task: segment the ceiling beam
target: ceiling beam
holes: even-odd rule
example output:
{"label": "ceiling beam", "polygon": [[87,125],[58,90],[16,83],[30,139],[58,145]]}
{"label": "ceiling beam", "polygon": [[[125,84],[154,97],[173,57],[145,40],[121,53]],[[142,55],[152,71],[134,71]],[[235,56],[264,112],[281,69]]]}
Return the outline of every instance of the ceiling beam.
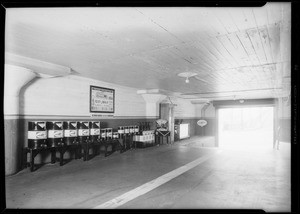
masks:
{"label": "ceiling beam", "polygon": [[27,57],[22,56],[15,54],[7,52],[5,52],[5,64],[8,64],[23,67],[31,70],[38,74],[38,76],[43,77],[48,77],[63,76],[68,75],[72,73],[72,69],[68,67],[56,64],[43,61]]}

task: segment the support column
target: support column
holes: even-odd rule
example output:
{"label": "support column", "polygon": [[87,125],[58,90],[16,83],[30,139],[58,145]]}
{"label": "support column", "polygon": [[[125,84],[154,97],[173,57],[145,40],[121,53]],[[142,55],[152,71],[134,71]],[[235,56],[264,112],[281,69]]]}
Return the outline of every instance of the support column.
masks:
{"label": "support column", "polygon": [[8,175],[13,174],[17,172],[21,166],[22,154],[22,150],[23,146],[20,142],[18,137],[19,133],[19,93],[23,86],[24,86],[36,77],[36,74],[32,70],[17,66],[5,64],[5,70],[4,93],[4,121],[5,149],[5,174]]}
{"label": "support column", "polygon": [[166,95],[158,94],[141,94],[143,98],[146,102],[146,116],[149,117],[158,117],[159,115],[159,103],[163,100],[165,99]]}

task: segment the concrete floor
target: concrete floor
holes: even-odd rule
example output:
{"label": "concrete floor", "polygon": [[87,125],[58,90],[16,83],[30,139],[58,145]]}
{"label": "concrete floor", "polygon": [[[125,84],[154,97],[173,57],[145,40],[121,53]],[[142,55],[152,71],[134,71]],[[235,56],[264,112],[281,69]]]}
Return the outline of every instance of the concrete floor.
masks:
{"label": "concrete floor", "polygon": [[268,212],[290,212],[290,151],[288,143],[281,144],[281,150],[273,150],[272,147],[263,149],[254,147],[246,150],[204,147],[202,142],[212,140],[214,138],[203,138],[195,137],[190,139],[181,141],[174,144],[128,151],[122,154],[117,152],[108,157],[98,156],[87,162],[80,160],[74,160],[61,167],[57,164],[44,166],[33,173],[26,169],[15,175],[6,177],[6,196],[8,208],[67,208],[71,209],[84,208],[93,208],[182,166],[204,156],[210,156],[207,160],[193,168],[156,188],[116,208],[125,209],[129,208],[172,209],[188,208],[199,209],[262,209]]}

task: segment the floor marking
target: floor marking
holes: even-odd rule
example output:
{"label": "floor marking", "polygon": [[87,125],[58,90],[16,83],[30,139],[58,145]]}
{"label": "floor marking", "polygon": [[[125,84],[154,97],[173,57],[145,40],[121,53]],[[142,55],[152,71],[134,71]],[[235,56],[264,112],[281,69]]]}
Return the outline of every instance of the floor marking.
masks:
{"label": "floor marking", "polygon": [[[152,190],[162,185],[176,177],[197,166],[212,157],[212,156],[216,154],[210,155],[206,155],[193,161],[174,170],[153,180],[138,187],[115,198],[102,204],[95,207],[93,208],[96,209],[109,209],[116,208]],[[222,151],[217,151],[218,154]]]}

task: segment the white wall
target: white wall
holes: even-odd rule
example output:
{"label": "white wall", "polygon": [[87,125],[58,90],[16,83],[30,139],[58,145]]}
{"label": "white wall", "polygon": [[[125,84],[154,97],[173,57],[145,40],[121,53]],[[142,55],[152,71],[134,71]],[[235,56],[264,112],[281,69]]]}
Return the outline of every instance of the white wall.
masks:
{"label": "white wall", "polygon": [[212,105],[214,104],[210,104],[205,111],[204,115],[205,113],[204,117],[215,117],[216,115],[216,111],[214,106]]}
{"label": "white wall", "polygon": [[146,114],[146,103],[141,95],[137,94],[137,89],[131,88],[94,80],[72,75],[71,76],[51,78],[39,78],[27,87],[24,91],[22,96],[20,96],[20,113],[24,115],[56,115],[63,116],[67,115],[74,116],[90,116],[89,108],[90,90],[90,85],[115,89],[115,111],[114,116],[139,116],[144,117]]}
{"label": "white wall", "polygon": [[175,104],[177,104],[174,109],[174,117],[177,118],[195,118],[196,116],[196,108],[194,104],[192,104],[190,100],[183,99],[174,97],[171,97],[171,101]]}
{"label": "white wall", "polygon": [[201,116],[201,109],[203,108],[204,104],[193,104],[195,107],[195,117],[199,118],[203,116],[202,114]]}
{"label": "white wall", "polygon": [[278,101],[278,116],[279,118],[283,118],[290,119],[291,117],[291,105],[290,98],[279,98]]}

